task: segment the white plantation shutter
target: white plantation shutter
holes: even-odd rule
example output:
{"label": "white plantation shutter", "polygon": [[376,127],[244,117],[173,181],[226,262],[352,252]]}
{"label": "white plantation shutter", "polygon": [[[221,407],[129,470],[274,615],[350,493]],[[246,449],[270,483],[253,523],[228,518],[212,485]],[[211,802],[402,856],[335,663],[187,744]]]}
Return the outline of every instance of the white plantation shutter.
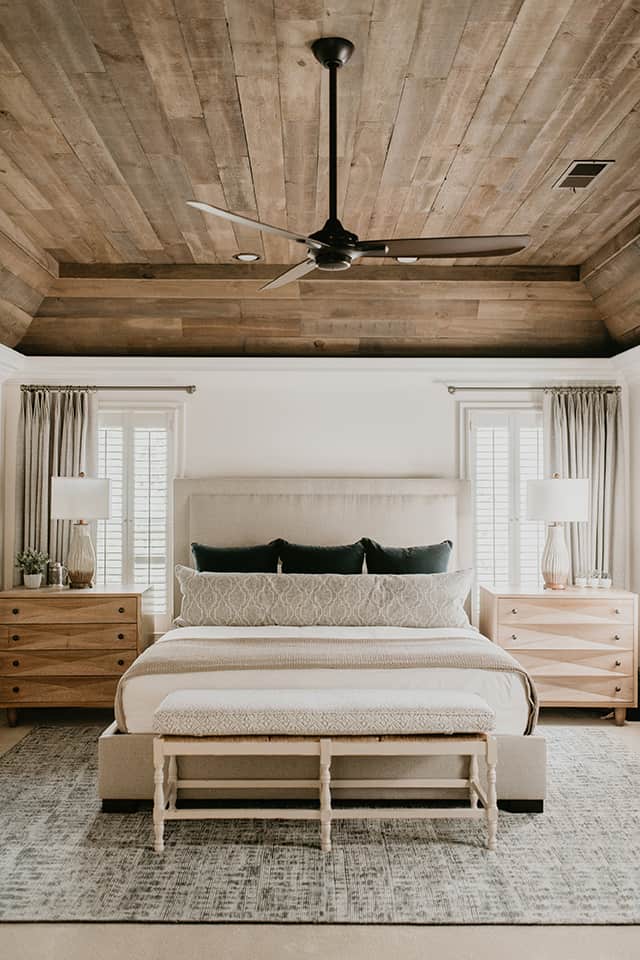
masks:
{"label": "white plantation shutter", "polygon": [[540,561],[545,539],[545,525],[541,522],[526,520],[527,481],[543,476],[542,416],[539,410],[472,410],[469,414],[469,461],[474,503],[474,555],[477,583],[493,584],[499,587],[536,585],[540,584]]}
{"label": "white plantation shutter", "polygon": [[97,540],[97,580],[102,583],[126,582],[152,585],[149,612],[160,616],[168,611],[169,571],[169,491],[172,472],[171,457],[171,414],[167,411],[133,411],[101,412],[99,418],[99,474],[111,478],[112,500],[111,520],[98,523]]}

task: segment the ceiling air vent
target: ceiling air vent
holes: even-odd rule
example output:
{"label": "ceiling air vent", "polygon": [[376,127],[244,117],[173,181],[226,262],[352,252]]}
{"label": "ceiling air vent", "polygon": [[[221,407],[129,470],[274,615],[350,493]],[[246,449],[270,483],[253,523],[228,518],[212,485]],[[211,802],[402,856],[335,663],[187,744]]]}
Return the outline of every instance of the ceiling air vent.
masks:
{"label": "ceiling air vent", "polygon": [[604,161],[590,160],[588,161],[575,161],[571,163],[554,185],[554,188],[565,188],[580,189],[588,187],[598,175],[610,165],[616,161]]}

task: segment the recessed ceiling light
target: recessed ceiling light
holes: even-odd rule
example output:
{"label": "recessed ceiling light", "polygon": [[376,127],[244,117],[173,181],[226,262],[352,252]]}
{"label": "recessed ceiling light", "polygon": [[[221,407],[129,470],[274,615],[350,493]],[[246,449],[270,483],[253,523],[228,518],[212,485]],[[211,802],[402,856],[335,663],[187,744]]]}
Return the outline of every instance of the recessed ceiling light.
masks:
{"label": "recessed ceiling light", "polygon": [[419,258],[417,257],[399,256],[395,258],[397,262],[402,263],[413,263],[417,262]]}
{"label": "recessed ceiling light", "polygon": [[234,259],[244,262],[252,262],[260,260],[261,258],[259,254],[248,252],[242,252],[234,255]]}

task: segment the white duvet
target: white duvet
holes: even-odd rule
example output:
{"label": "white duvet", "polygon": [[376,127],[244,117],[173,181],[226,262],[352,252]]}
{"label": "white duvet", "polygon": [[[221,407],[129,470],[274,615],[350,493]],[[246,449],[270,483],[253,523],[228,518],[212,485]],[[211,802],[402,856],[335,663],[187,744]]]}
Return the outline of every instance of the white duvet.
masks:
{"label": "white duvet", "polygon": [[[178,689],[357,688],[424,689],[438,690],[447,689],[476,693],[492,707],[496,714],[496,733],[522,735],[527,727],[530,709],[523,677],[515,673],[466,668],[338,669],[253,669],[201,671],[133,676],[127,682],[123,690],[122,706],[128,733],[152,733],[153,714],[165,696]],[[459,636],[460,630],[384,627],[212,627],[204,626],[173,629],[161,637],[156,643],[178,643],[182,639],[193,640],[251,638],[264,641],[266,646],[275,639],[294,638],[313,644],[314,640],[335,639],[371,639],[393,643],[394,639],[446,639],[448,633]]]}

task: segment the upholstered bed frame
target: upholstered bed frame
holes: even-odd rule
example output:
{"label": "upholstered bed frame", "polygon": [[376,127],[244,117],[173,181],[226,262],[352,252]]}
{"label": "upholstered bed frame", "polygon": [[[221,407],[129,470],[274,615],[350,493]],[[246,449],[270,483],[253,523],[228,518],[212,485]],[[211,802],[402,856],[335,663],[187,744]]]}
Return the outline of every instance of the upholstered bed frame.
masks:
{"label": "upholstered bed frame", "polygon": [[[297,542],[325,545],[352,542],[365,535],[392,546],[452,539],[455,545],[450,569],[472,566],[470,494],[467,482],[452,479],[286,478],[205,478],[174,481],[174,562],[190,564],[190,544],[193,540],[224,546],[261,543],[280,537]],[[112,724],[99,739],[99,788],[104,810],[127,809],[153,797],[152,735],[122,734]],[[541,811],[545,794],[545,742],[539,735],[529,736],[498,736],[499,770],[498,795],[503,809]],[[198,758],[189,758],[184,776],[229,779],[246,776],[248,761],[251,765],[251,777],[274,776],[273,759],[208,759],[204,768]],[[396,758],[368,760],[344,758],[340,776],[370,776],[371,764],[375,764],[375,776],[393,778],[398,771]],[[416,764],[416,776],[433,776],[436,766],[443,777],[458,777],[455,758],[431,758],[409,761]],[[276,773],[287,779],[308,777],[304,758],[283,758]],[[376,797],[398,797],[397,790],[376,790]],[[344,796],[366,796],[366,791],[344,791]],[[440,791],[438,796],[455,796],[455,791]],[[234,797],[232,789],[216,796]],[[429,795],[422,791],[410,791],[415,797]],[[203,796],[203,791],[193,790],[193,797]],[[277,796],[277,790],[269,790],[268,797]],[[237,796],[251,796],[246,790]]]}

